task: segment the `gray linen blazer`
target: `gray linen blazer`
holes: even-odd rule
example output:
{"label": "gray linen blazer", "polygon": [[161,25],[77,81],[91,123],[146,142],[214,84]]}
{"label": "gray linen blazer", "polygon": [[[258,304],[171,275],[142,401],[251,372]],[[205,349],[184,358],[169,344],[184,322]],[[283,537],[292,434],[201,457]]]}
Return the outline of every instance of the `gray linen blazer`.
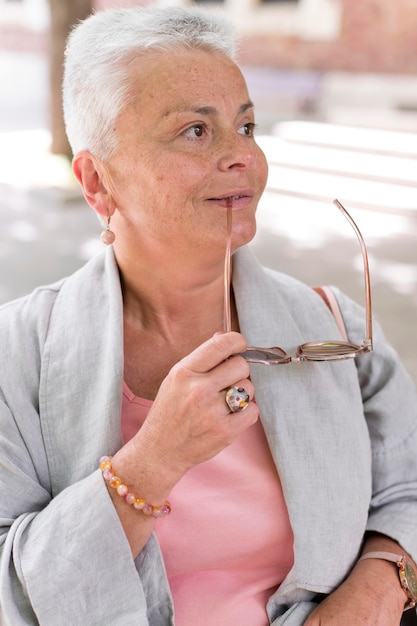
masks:
{"label": "gray linen blazer", "polygon": [[[160,549],[153,535],[135,562],[97,466],[100,456],[114,453],[122,444],[120,423],[123,368],[122,299],[116,263],[110,248],[72,276],[0,308],[0,349],[3,360],[0,376],[0,626],[62,626],[165,626],[174,624],[172,603]],[[417,560],[417,402],[413,384],[377,327],[374,354],[336,363],[308,363],[271,367],[253,365],[251,372],[264,428],[280,476],[294,534],[294,566],[267,606],[273,625],[300,626],[315,605],[316,594],[327,594],[339,585],[357,559],[365,529],[374,529],[397,539]],[[337,326],[322,300],[308,287],[291,278],[261,268],[246,248],[235,253],[233,283],[242,332],[252,345],[280,345],[290,352],[305,341],[338,338]],[[337,292],[350,338],[361,342],[364,330],[364,314],[358,306]]]}

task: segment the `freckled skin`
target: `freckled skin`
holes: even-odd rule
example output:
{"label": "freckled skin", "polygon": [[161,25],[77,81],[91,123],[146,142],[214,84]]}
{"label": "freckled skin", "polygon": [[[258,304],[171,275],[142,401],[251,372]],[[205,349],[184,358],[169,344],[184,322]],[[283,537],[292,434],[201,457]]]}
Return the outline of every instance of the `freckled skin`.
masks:
{"label": "freckled skin", "polygon": [[226,210],[207,200],[237,189],[252,189],[253,196],[247,209],[234,212],[233,227],[233,248],[252,240],[255,233],[255,210],[266,183],[267,169],[265,157],[253,138],[250,126],[254,122],[253,106],[242,112],[242,106],[250,101],[244,78],[236,65],[222,54],[197,50],[183,50],[173,53],[148,56],[143,67],[140,61],[132,65],[132,73],[138,85],[131,104],[117,119],[116,129],[120,142],[117,152],[110,160],[109,167],[117,209],[112,218],[112,226],[117,233],[115,249],[119,265],[132,254],[145,254],[158,259],[158,265],[174,248],[177,256],[186,255],[193,264],[199,251],[205,256],[222,252],[225,246]]}

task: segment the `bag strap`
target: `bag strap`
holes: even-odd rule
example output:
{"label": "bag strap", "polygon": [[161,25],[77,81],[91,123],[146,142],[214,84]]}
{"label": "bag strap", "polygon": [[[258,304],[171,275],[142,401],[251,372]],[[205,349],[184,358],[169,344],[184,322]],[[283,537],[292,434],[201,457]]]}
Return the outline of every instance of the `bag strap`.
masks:
{"label": "bag strap", "polygon": [[331,312],[333,316],[344,341],[348,342],[348,338],[342,314],[337,300],[331,288],[327,286],[322,286],[320,287],[313,287],[313,289],[323,300]]}

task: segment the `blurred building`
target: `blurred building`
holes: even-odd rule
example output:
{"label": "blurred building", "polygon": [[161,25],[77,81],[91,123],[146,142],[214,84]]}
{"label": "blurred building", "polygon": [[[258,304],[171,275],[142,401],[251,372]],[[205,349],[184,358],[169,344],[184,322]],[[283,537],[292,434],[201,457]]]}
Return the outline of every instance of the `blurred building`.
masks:
{"label": "blurred building", "polygon": [[[238,27],[243,36],[241,59],[244,64],[273,66],[290,69],[396,73],[417,73],[417,0],[193,0],[167,0],[166,4],[188,5],[195,4],[210,8],[222,8]],[[153,4],[152,0],[117,0],[95,0],[96,7]]]}
{"label": "blurred building", "polygon": [[[264,65],[291,69],[399,73],[417,73],[417,0],[193,0],[166,0],[167,4],[187,5],[195,4],[210,8],[222,8],[238,27],[243,36],[241,54],[241,61],[247,64]],[[11,39],[9,33],[17,28],[23,28],[29,33],[46,31],[48,24],[48,0],[0,0],[0,46],[4,47]],[[113,6],[125,6],[154,4],[156,0],[95,0],[94,4],[98,9]]]}
{"label": "blurred building", "polygon": [[[252,63],[278,66],[289,68],[340,71],[402,73],[417,73],[417,0],[320,0],[270,1],[242,0],[246,15],[241,17],[240,24],[246,36],[243,49],[244,59],[250,58]],[[230,11],[239,0],[225,0],[224,5],[230,4]]]}

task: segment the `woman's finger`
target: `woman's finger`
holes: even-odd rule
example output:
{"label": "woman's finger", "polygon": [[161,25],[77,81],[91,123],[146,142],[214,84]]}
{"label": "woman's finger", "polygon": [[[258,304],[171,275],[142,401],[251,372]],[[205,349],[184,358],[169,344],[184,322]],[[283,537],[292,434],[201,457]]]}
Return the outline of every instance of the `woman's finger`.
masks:
{"label": "woman's finger", "polygon": [[233,332],[227,333],[217,333],[212,337],[198,347],[191,353],[185,357],[174,367],[187,369],[195,373],[204,373],[208,372],[233,355],[243,352],[247,347],[247,342],[241,333]]}

